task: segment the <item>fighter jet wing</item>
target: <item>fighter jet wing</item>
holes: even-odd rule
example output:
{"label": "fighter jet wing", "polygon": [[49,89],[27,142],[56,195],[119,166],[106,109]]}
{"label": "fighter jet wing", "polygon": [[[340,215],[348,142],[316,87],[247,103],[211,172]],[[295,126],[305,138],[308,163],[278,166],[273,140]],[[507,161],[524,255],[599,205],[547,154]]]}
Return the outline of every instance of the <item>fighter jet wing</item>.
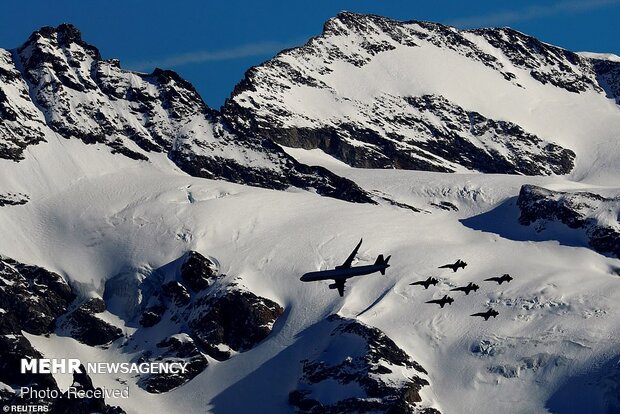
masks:
{"label": "fighter jet wing", "polygon": [[338,266],[336,266],[336,269],[349,268],[350,268],[355,257],[362,243],[362,239],[360,239],[360,241],[357,245],[353,251],[342,265]]}

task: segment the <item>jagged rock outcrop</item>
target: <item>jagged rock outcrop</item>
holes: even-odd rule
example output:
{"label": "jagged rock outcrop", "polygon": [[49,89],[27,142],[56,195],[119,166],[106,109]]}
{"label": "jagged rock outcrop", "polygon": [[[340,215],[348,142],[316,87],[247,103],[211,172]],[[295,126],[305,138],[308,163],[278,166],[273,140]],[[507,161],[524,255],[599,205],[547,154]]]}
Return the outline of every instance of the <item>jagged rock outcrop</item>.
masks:
{"label": "jagged rock outcrop", "polygon": [[23,152],[26,147],[45,141],[45,135],[44,131],[45,121],[43,116],[32,103],[29,94],[29,88],[12,59],[11,51],[0,49],[0,158],[16,161],[23,159]]}
{"label": "jagged rock outcrop", "polygon": [[599,253],[610,254],[620,258],[620,198],[606,198],[594,193],[584,192],[559,192],[532,185],[524,185],[521,189],[517,201],[517,205],[520,211],[519,221],[522,225],[533,226],[537,232],[544,232],[546,227],[555,223],[560,223],[576,231],[582,231],[587,245]]}
{"label": "jagged rock outcrop", "polygon": [[67,282],[59,275],[36,266],[25,265],[14,260],[0,256],[0,309],[2,309],[2,324],[9,334],[23,330],[31,334],[40,335],[51,333],[55,330],[57,318],[66,312],[70,304],[74,300],[75,296]]}
{"label": "jagged rock outcrop", "polygon": [[177,373],[151,374],[140,379],[139,385],[151,393],[160,393],[169,391],[182,385],[189,381],[202,372],[208,365],[208,361],[204,354],[200,351],[190,336],[186,334],[177,334],[169,337],[156,344],[156,350],[147,352],[142,356],[141,360],[160,361],[168,363],[187,363],[185,373]]}
{"label": "jagged rock outcrop", "polygon": [[[403,413],[422,413],[427,414],[440,413],[436,409],[423,406],[419,391],[430,383],[419,375],[428,373],[381,331],[356,321],[331,314],[324,323],[328,324],[327,337],[313,338],[317,345],[317,352],[301,362],[303,374],[299,381],[298,387],[289,393],[289,403],[294,406],[299,413],[370,413],[378,412],[398,414]],[[321,395],[339,395],[337,402]],[[320,391],[328,386],[334,391],[326,394]]]}
{"label": "jagged rock outcrop", "polygon": [[217,269],[215,265],[212,261],[200,254],[194,251],[190,251],[181,267],[180,272],[183,283],[190,289],[195,292],[201,291],[211,286],[217,279]]}
{"label": "jagged rock outcrop", "polygon": [[276,320],[283,312],[283,308],[272,300],[258,296],[237,284],[226,281],[226,276],[219,274],[216,263],[196,251],[190,251],[178,260],[152,273],[151,278],[161,278],[155,282],[147,278],[144,282],[144,292],[139,286],[136,293],[142,297],[142,310],[138,319],[141,327],[133,336],[141,338],[143,333],[150,332],[149,337],[162,338],[155,343],[135,343],[131,336],[124,346],[133,350],[145,349],[140,356],[140,361],[184,361],[190,363],[188,372],[174,376],[155,375],[140,378],[139,385],[151,393],[162,393],[185,384],[205,369],[208,365],[207,356],[223,362],[235,353],[247,351],[262,341],[269,335]]}
{"label": "jagged rock outcrop", "polygon": [[615,60],[592,58],[593,66],[595,73],[596,73],[598,82],[605,92],[606,96],[612,99],[615,99],[616,103],[620,105],[620,61]]}
{"label": "jagged rock outcrop", "polygon": [[42,354],[36,350],[22,333],[18,326],[10,326],[4,318],[0,318],[0,385],[4,384],[3,391],[0,395],[0,402],[4,405],[20,404],[20,402],[24,402],[49,407],[53,406],[53,401],[42,398],[32,398],[25,401],[19,398],[18,392],[20,387],[29,387],[36,391],[49,389],[54,390],[58,389],[57,383],[51,374],[45,374],[21,373],[21,359],[42,358]]}
{"label": "jagged rock outcrop", "polygon": [[61,328],[68,332],[71,337],[87,345],[92,346],[105,345],[123,336],[122,330],[119,328],[110,324],[96,315],[103,312],[107,309],[105,303],[101,298],[91,298],[69,313],[64,319]]}
{"label": "jagged rock outcrop", "polygon": [[510,28],[504,28],[492,29],[486,28],[469,31],[480,36],[493,47],[501,51],[516,68],[526,70],[532,78],[543,84],[550,84],[574,93],[584,92],[590,89],[601,91],[595,72],[590,61],[573,52],[545,43],[533,37]]}
{"label": "jagged rock outcrop", "polygon": [[268,299],[259,297],[251,292],[234,288],[223,291],[214,297],[204,295],[197,299],[191,312],[188,324],[197,340],[210,356],[219,360],[225,360],[231,357],[231,351],[240,352],[250,349],[267,337],[271,331],[274,322],[283,312],[282,307]]}
{"label": "jagged rock outcrop", "polygon": [[[164,277],[166,283],[156,284],[157,289],[140,290],[140,286],[132,293],[138,296],[146,295],[138,306],[143,309],[138,319],[141,328],[120,345],[132,351],[141,351],[136,362],[158,361],[187,363],[185,372],[177,374],[152,374],[142,376],[137,383],[151,393],[167,392],[188,382],[208,366],[207,356],[223,361],[228,359],[235,353],[249,350],[268,336],[276,319],[283,313],[282,307],[270,300],[256,295],[237,284],[224,281],[213,261],[194,251],[190,251],[167,269],[154,272],[152,277]],[[20,360],[25,357],[38,358],[43,357],[22,334],[22,330],[35,335],[55,333],[69,336],[89,346],[106,345],[124,336],[122,330],[98,317],[106,308],[106,302],[97,296],[75,304],[77,297],[69,284],[60,276],[41,268],[22,264],[11,259],[2,257],[0,263],[0,382],[12,387],[31,386],[37,389],[59,389],[51,375],[20,374]],[[104,408],[104,401],[94,400],[87,402],[73,401],[63,397],[58,400],[60,412],[122,412],[113,407]],[[4,388],[1,395],[2,401],[15,401],[16,395]],[[154,342],[144,341],[144,333],[149,338],[159,338]],[[54,401],[40,401],[44,405],[56,406]],[[133,339],[136,335],[141,338],[137,344]],[[165,326],[156,326],[165,318]]]}
{"label": "jagged rock outcrop", "polygon": [[[22,406],[36,405],[47,408],[50,412],[64,414],[99,412],[109,414],[120,414],[125,412],[119,408],[107,405],[103,399],[71,399],[59,391],[58,386],[52,374],[38,373],[21,373],[21,359],[44,358],[42,354],[36,350],[22,332],[38,335],[48,335],[56,330],[57,321],[69,308],[76,296],[65,280],[59,275],[37,266],[28,265],[0,256],[0,385],[4,384],[0,397],[0,402],[7,405]],[[18,392],[20,387],[29,387],[37,391],[47,390],[60,392],[61,396],[57,399],[22,397]],[[92,389],[92,383],[85,373],[76,384],[81,389]],[[91,388],[85,388],[89,383]]]}

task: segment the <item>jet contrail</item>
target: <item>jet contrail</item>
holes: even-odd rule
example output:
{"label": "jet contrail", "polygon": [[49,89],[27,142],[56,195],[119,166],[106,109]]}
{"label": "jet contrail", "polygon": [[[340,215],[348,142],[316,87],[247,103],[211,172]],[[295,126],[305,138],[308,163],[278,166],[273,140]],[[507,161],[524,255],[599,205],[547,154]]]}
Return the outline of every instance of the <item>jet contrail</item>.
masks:
{"label": "jet contrail", "polygon": [[127,67],[133,70],[148,70],[155,67],[170,68],[196,63],[233,60],[242,58],[266,55],[272,55],[301,42],[283,42],[266,41],[255,43],[247,44],[227,49],[212,51],[198,51],[180,54],[158,59],[147,60],[139,62],[128,63]]}
{"label": "jet contrail", "polygon": [[599,0],[583,1],[571,0],[542,6],[533,6],[518,10],[510,10],[479,16],[475,16],[451,20],[447,21],[447,24],[458,27],[463,27],[467,28],[472,27],[505,25],[511,23],[522,21],[530,20],[562,14],[573,14],[620,4],[620,0]]}

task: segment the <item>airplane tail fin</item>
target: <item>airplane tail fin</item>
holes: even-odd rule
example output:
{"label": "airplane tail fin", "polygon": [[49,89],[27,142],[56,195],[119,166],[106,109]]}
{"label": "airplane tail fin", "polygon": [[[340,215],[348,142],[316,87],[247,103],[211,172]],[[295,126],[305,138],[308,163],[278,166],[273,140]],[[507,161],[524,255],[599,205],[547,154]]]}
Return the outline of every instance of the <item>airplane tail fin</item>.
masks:
{"label": "airplane tail fin", "polygon": [[381,265],[386,267],[382,269],[381,268],[380,273],[383,275],[385,275],[385,269],[390,266],[389,265],[388,263],[391,257],[391,256],[386,257],[388,258],[384,258],[383,254],[380,254],[377,258],[375,262],[375,265]]}

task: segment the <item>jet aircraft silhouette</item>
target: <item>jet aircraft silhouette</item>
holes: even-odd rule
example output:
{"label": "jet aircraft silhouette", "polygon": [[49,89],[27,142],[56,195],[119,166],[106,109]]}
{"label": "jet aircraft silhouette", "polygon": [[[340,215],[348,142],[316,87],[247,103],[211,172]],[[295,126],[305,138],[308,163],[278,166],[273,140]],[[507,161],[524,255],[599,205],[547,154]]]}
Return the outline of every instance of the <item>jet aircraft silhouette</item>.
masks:
{"label": "jet aircraft silhouette", "polygon": [[493,277],[485,279],[483,280],[488,281],[494,281],[498,283],[500,285],[504,282],[509,282],[514,279],[508,274],[505,274],[500,277]]}
{"label": "jet aircraft silhouette", "polygon": [[466,286],[450,289],[450,291],[462,291],[467,295],[472,291],[476,291],[480,288],[479,287],[478,285],[471,282]]}
{"label": "jet aircraft silhouette", "polygon": [[304,282],[308,282],[333,279],[335,282],[329,285],[329,289],[337,289],[340,296],[344,296],[345,283],[348,278],[370,274],[375,272],[379,272],[385,276],[385,270],[390,266],[388,263],[391,257],[384,258],[382,254],[378,256],[374,264],[354,267],[351,266],[354,259],[362,243],[362,238],[353,251],[342,265],[336,266],[334,270],[329,270],[310,272],[303,275],[300,280]]}
{"label": "jet aircraft silhouette", "polygon": [[424,303],[432,303],[439,304],[442,309],[446,304],[451,305],[454,301],[454,299],[445,295],[444,296],[442,299],[431,300]]}
{"label": "jet aircraft silhouette", "polygon": [[439,282],[436,278],[430,277],[427,278],[427,279],[423,281],[419,281],[412,283],[409,284],[412,285],[420,285],[424,286],[425,289],[428,289],[430,285],[437,285],[438,281]]}
{"label": "jet aircraft silhouette", "polygon": [[493,309],[490,309],[486,312],[484,312],[476,313],[469,316],[479,316],[484,318],[486,322],[491,317],[496,318],[496,317],[499,313]]}
{"label": "jet aircraft silhouette", "polygon": [[468,264],[460,259],[458,259],[455,263],[451,264],[448,264],[437,267],[440,268],[449,268],[453,270],[453,272],[456,272],[459,268],[463,268],[464,269],[467,265]]}

